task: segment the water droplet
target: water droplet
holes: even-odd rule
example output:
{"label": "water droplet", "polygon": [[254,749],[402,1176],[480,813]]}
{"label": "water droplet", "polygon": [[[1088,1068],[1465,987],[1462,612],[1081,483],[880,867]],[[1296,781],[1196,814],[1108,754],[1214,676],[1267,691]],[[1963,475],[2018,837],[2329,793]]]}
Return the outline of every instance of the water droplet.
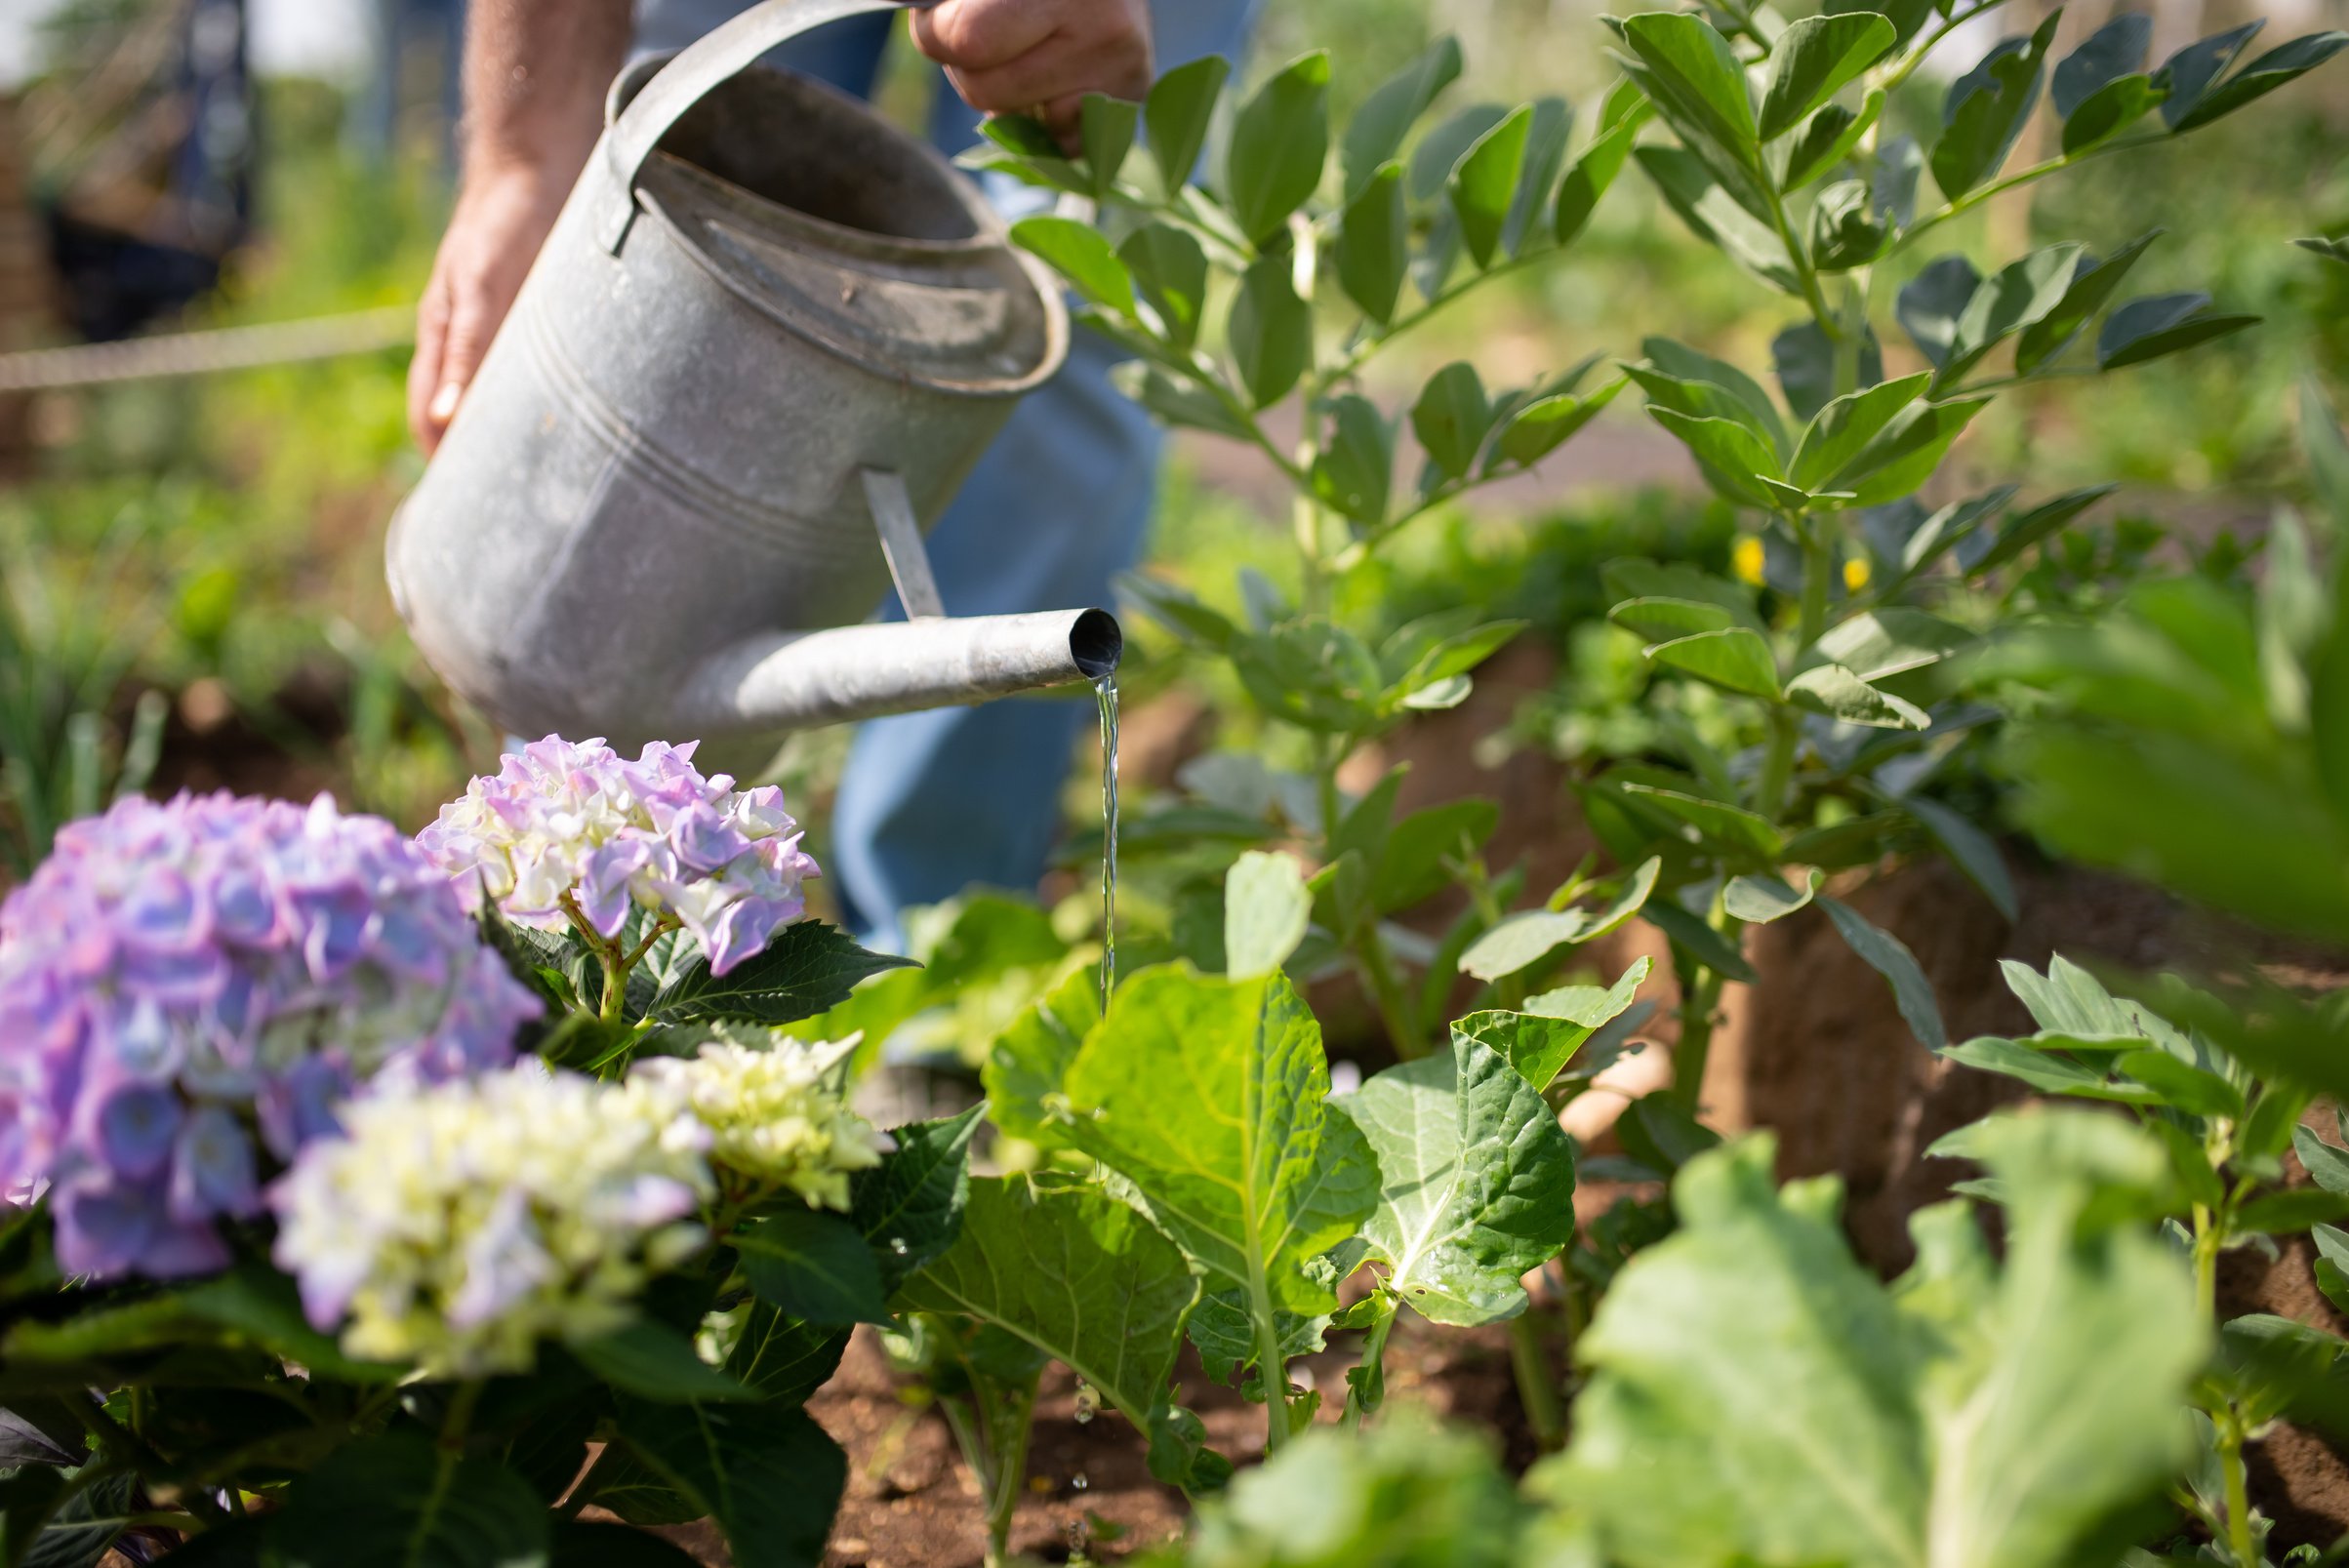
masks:
{"label": "water droplet", "polygon": [[908,1244],[903,1237],[893,1237],[890,1241],[890,1249],[895,1256],[906,1256],[911,1251]]}
{"label": "water droplet", "polygon": [[1079,1380],[1074,1394],[1073,1420],[1080,1425],[1089,1424],[1098,1413],[1101,1401],[1098,1391],[1090,1385]]}
{"label": "water droplet", "polygon": [[1089,1486],[1089,1478],[1084,1472],[1078,1471],[1073,1477],[1071,1482],[1073,1489],[1081,1492],[1087,1490]]}

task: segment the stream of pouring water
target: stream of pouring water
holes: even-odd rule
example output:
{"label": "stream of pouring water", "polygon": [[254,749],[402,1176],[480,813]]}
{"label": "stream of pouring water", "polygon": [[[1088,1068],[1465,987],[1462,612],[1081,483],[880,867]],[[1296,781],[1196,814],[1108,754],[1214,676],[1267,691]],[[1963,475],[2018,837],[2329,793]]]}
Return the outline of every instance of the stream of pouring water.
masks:
{"label": "stream of pouring water", "polygon": [[1118,817],[1118,703],[1114,672],[1103,675],[1097,683],[1102,751],[1102,790],[1105,837],[1102,885],[1104,931],[1104,947],[1101,970],[1101,1004],[1106,1014],[1114,983]]}

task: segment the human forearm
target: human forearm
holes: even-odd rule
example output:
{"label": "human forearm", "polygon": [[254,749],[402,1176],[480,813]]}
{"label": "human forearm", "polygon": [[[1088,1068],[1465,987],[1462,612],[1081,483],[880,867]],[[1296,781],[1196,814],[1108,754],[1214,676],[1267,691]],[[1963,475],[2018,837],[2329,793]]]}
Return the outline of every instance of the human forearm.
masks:
{"label": "human forearm", "polygon": [[630,0],[479,0],[468,14],[464,60],[464,147],[467,179],[519,169],[567,186],[584,165],[599,130],[604,93],[626,58],[631,27]]}

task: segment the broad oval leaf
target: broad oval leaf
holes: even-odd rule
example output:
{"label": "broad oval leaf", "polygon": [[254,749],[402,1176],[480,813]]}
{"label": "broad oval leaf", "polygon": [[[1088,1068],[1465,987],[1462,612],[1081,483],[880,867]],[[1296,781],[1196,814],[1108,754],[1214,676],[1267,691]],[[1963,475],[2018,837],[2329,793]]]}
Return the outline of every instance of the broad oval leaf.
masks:
{"label": "broad oval leaf", "polygon": [[1774,701],[1781,695],[1776,663],[1766,639],[1747,626],[1730,626],[1653,645],[1645,650],[1649,658],[1734,692]]}
{"label": "broad oval leaf", "polygon": [[2062,152],[2074,158],[2118,136],[2165,100],[2165,92],[2148,76],[2140,74],[2121,77],[2100,87],[2064,123],[2061,140]]}
{"label": "broad oval leaf", "polygon": [[1429,457],[1447,477],[1458,479],[1470,473],[1492,421],[1492,411],[1475,365],[1459,360],[1442,368],[1429,380],[1409,413],[1413,430]]}
{"label": "broad oval leaf", "polygon": [[1469,1034],[1454,1032],[1450,1052],[1386,1069],[1342,1103],[1376,1155],[1382,1183],[1378,1205],[1362,1226],[1372,1256],[1388,1265],[1387,1288],[1433,1321],[1467,1326],[1515,1317],[1527,1304],[1520,1277],[1555,1257],[1572,1237],[1574,1170],[1571,1146],[1540,1092],[1503,1057]]}
{"label": "broad oval leaf", "polygon": [[1931,387],[1936,396],[1946,391],[2006,337],[2046,317],[2060,305],[2075,278],[2085,249],[2077,244],[2063,244],[2040,250],[2015,261],[1977,286],[1959,317],[1945,357],[1937,367]]}
{"label": "broad oval leaf", "polygon": [[2189,348],[2257,324],[2260,317],[2247,314],[2208,313],[2209,298],[2201,293],[2180,293],[2136,299],[2115,309],[2106,320],[2097,340],[2098,369],[2109,371],[2132,366]]}
{"label": "broad oval leaf", "polygon": [[2174,131],[2246,47],[2267,24],[2264,17],[2219,34],[2211,35],[2181,48],[2167,60],[2156,74],[2156,81],[2169,92],[2163,108],[2165,122]]}
{"label": "broad oval leaf", "polygon": [[1263,259],[1249,267],[1234,300],[1227,322],[1230,346],[1242,384],[1255,408],[1263,409],[1284,396],[1304,374],[1313,354],[1313,323],[1311,307],[1295,294],[1287,257]]}
{"label": "broad oval leaf", "polygon": [[1135,230],[1118,247],[1115,254],[1144,300],[1158,318],[1163,335],[1177,349],[1188,350],[1197,339],[1205,302],[1208,272],[1206,258],[1196,239],[1186,230],[1169,223],[1154,221]]}
{"label": "broad oval leaf", "polygon": [[826,1326],[888,1320],[879,1272],[864,1233],[845,1217],[816,1210],[785,1208],[743,1226],[730,1237],[751,1287],[763,1301],[805,1320]]}
{"label": "broad oval leaf", "polygon": [[[1886,99],[1882,89],[1870,89],[1857,112],[1830,102],[1816,111],[1802,126],[1800,135],[1784,147],[1785,171],[1780,181],[1784,190],[1797,190],[1841,165],[1880,118]],[[1882,202],[1875,202],[1876,186],[1871,182],[1872,202],[1880,213],[1885,210]]]}
{"label": "broad oval leaf", "polygon": [[2171,124],[2178,133],[2194,130],[2248,104],[2316,67],[2349,45],[2349,33],[2335,30],[2300,37],[2259,57],[2219,86],[2205,93]]}
{"label": "broad oval leaf", "polygon": [[1842,485],[1868,446],[1921,394],[1931,378],[1930,373],[1922,373],[1833,399],[1806,427],[1789,469],[1790,480],[1807,490],[1822,490]]}
{"label": "broad oval leaf", "polygon": [[1683,13],[1648,12],[1624,20],[1621,34],[1664,92],[1656,107],[1669,118],[1686,118],[1724,152],[1758,172],[1759,134],[1744,68],[1726,39],[1701,17]]}
{"label": "broad oval leaf", "polygon": [[2138,258],[2163,232],[2157,227],[2101,261],[2084,257],[2060,301],[2052,310],[2023,327],[2015,344],[2016,374],[2029,375],[2058,357],[2110,299]]}
{"label": "broad oval leaf", "polygon": [[1539,398],[1513,412],[1494,445],[1488,470],[1496,461],[1530,467],[1585,427],[1629,384],[1629,378],[1620,377],[1584,397],[1564,392]]}
{"label": "broad oval leaf", "polygon": [[1131,148],[1142,104],[1090,92],[1081,99],[1079,113],[1079,141],[1095,200],[1107,199]]}
{"label": "broad oval leaf", "polygon": [[1922,731],[1931,725],[1930,715],[1913,704],[1870,685],[1842,664],[1828,663],[1807,669],[1787,682],[1786,699],[1794,705],[1844,722],[1868,727]]}
{"label": "broad oval leaf", "polygon": [[1804,18],[1794,22],[1770,45],[1771,77],[1760,113],[1759,134],[1765,142],[1785,134],[1827,102],[1839,91],[1856,78],[1894,45],[1894,25],[1885,18],[1865,11]]}
{"label": "broad oval leaf", "polygon": [[1637,119],[1606,131],[1577,158],[1560,186],[1553,216],[1552,236],[1560,247],[1573,241],[1587,226],[1597,205],[1614,181],[1631,150],[1640,128]]}
{"label": "broad oval leaf", "polygon": [[1480,137],[1458,161],[1447,182],[1447,192],[1469,253],[1479,268],[1488,266],[1497,253],[1516,195],[1533,114],[1531,105],[1520,105]]}
{"label": "broad oval leaf", "polygon": [[2049,98],[2058,117],[2069,121],[2093,95],[2120,79],[2142,71],[2147,59],[2153,32],[2152,17],[2144,13],[2123,12],[2103,24],[2053,68]]}
{"label": "broad oval leaf", "polygon": [[1371,319],[1383,325],[1392,320],[1408,263],[1408,227],[1401,163],[1391,161],[1373,173],[1342,212],[1334,258],[1338,280],[1347,297]]}
{"label": "broad oval leaf", "polygon": [[1188,182],[1205,144],[1216,102],[1231,67],[1221,57],[1207,56],[1169,69],[1154,85],[1144,105],[1143,118],[1152,155],[1167,190],[1178,190]]}
{"label": "broad oval leaf", "polygon": [[1365,98],[1347,125],[1341,143],[1341,163],[1345,194],[1349,202],[1362,191],[1383,166],[1396,157],[1412,126],[1443,89],[1457,79],[1462,67],[1462,52],[1456,39],[1447,35],[1436,39],[1413,60]]}
{"label": "broad oval leaf", "polygon": [[1315,496],[1344,516],[1373,527],[1383,521],[1387,510],[1393,464],[1392,430],[1374,404],[1357,394],[1347,394],[1332,402],[1330,425],[1310,473]]}
{"label": "broad oval leaf", "polygon": [[1662,643],[1708,631],[1719,630],[1739,623],[1737,616],[1726,607],[1711,602],[1666,597],[1640,597],[1617,604],[1608,613],[1609,620],[1650,643]]}
{"label": "broad oval leaf", "polygon": [[1127,1179],[1154,1218],[1220,1290],[1235,1285],[1264,1290],[1272,1306],[1310,1315],[1334,1308],[1333,1283],[1311,1266],[1321,1254],[1354,1234],[1377,1203],[1376,1165],[1358,1128],[1325,1103],[1329,1080],[1318,1025],[1292,987],[1277,974],[1240,983],[1203,976],[1180,964],[1142,972],[1125,984],[1070,1069],[1071,1142]]}
{"label": "broad oval leaf", "polygon": [[2046,54],[2059,19],[2050,16],[2030,38],[2004,39],[1978,65],[1952,85],[1945,101],[1944,128],[1928,159],[1936,182],[1945,197],[1955,200],[1997,173],[2015,143],[2040,94]]}
{"label": "broad oval leaf", "polygon": [[1234,218],[1252,243],[1261,244],[1272,237],[1318,186],[1328,150],[1327,99],[1330,63],[1325,52],[1316,51],[1294,61],[1267,81],[1236,116],[1226,156],[1225,198]]}
{"label": "broad oval leaf", "polygon": [[1049,215],[1023,219],[1010,229],[1013,241],[1052,266],[1085,299],[1129,319],[1136,319],[1133,284],[1125,266],[1105,237],[1088,223]]}

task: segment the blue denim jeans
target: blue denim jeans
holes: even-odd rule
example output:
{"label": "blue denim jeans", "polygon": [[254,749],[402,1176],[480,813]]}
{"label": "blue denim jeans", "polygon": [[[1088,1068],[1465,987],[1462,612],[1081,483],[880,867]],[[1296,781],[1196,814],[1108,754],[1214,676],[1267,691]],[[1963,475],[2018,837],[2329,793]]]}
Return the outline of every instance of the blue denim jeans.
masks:
{"label": "blue denim jeans", "polygon": [[[876,946],[897,946],[899,910],[952,897],[972,884],[1030,889],[1043,872],[1058,824],[1060,795],[1079,729],[1093,721],[1094,703],[1063,697],[1008,700],[881,719],[863,725],[852,744],[832,824],[827,875],[852,928]],[[1111,579],[1139,557],[1155,490],[1162,438],[1152,421],[1112,387],[1107,373],[1123,356],[1106,341],[1079,331],[1061,374],[1023,400],[928,540],[932,562],[949,614],[983,615],[1109,604]],[[775,51],[769,60],[869,97],[894,17],[876,13],[833,23]],[[1236,61],[1255,0],[1154,0],[1157,69],[1215,53]],[[638,0],[636,43],[641,52],[678,48],[747,7],[747,0]],[[931,135],[943,151],[957,152],[973,143],[978,118],[943,81],[936,96]],[[989,193],[1007,213],[1033,209],[1037,193],[1005,181]]]}

